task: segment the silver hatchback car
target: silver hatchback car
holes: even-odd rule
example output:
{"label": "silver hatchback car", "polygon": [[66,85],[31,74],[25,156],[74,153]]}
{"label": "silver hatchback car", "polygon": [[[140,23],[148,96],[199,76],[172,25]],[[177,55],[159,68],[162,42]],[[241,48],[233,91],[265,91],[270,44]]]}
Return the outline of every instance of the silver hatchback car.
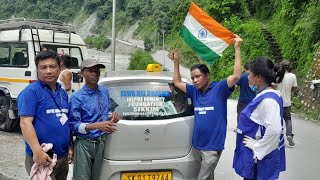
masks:
{"label": "silver hatchback car", "polygon": [[[120,114],[121,118],[117,125],[117,131],[108,137],[106,143],[101,173],[101,180],[196,180],[200,167],[200,157],[198,152],[192,148],[192,138],[194,123],[193,108],[191,99],[187,98],[185,93],[174,87],[172,79],[173,73],[164,71],[158,72],[134,71],[124,71],[122,72],[108,72],[105,76],[100,78],[99,84],[105,86],[109,89],[112,109]],[[183,81],[188,82],[184,78]]]}

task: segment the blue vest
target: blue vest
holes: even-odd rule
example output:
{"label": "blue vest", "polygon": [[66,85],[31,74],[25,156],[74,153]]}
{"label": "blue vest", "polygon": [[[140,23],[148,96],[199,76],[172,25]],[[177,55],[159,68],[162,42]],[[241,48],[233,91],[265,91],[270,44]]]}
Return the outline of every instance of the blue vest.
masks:
{"label": "blue vest", "polygon": [[240,87],[240,88],[239,100],[237,101],[247,104],[256,96],[256,92],[252,91],[250,87],[249,88],[248,73],[247,74],[246,72],[242,74],[241,78],[237,81],[236,85]]}
{"label": "blue vest", "polygon": [[[259,125],[250,119],[250,117],[253,112],[263,99],[267,98],[271,98],[277,101],[280,107],[284,107],[283,106],[282,98],[276,94],[272,92],[268,92],[264,94],[251,101],[245,109],[241,113],[239,118],[238,131],[236,142],[236,147],[234,155],[233,166],[237,174],[238,174],[242,177],[252,179],[254,175],[254,169],[255,161],[252,156],[254,155],[252,150],[244,146],[243,142],[244,135],[250,136],[255,139],[256,133],[260,129],[262,137],[264,136],[265,132],[265,127]],[[278,148],[273,151],[262,159],[256,161],[257,169],[257,180],[273,180],[278,179],[279,175],[281,171],[285,171],[286,167],[285,156],[284,139],[283,130],[280,136]],[[283,115],[283,108],[280,109],[281,118]],[[283,128],[283,119],[282,117],[281,124]]]}

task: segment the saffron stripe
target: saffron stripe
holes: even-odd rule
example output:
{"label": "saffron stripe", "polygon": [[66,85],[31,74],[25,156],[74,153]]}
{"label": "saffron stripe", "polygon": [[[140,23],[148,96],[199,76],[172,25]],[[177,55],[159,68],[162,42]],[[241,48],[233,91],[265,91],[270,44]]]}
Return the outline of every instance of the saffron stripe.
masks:
{"label": "saffron stripe", "polygon": [[[192,15],[188,13],[185,19],[184,26],[196,37],[209,48],[213,51],[220,56],[222,56],[222,54],[225,49],[225,48],[229,46],[227,43],[210,32],[204,29],[204,28]],[[202,38],[201,38],[199,34],[201,30],[203,30],[207,32],[207,36]]]}

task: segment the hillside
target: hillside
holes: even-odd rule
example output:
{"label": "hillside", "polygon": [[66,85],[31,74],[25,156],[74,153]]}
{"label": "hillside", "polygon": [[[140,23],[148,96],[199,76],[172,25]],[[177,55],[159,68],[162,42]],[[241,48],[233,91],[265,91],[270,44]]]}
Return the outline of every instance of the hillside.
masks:
{"label": "hillside", "polygon": [[[247,62],[259,56],[268,56],[280,62],[283,59],[287,59],[292,62],[296,74],[298,74],[301,91],[300,96],[295,99],[296,103],[308,107],[306,111],[312,111],[312,107],[317,110],[320,98],[308,99],[302,95],[307,92],[313,97],[318,97],[318,92],[310,91],[310,81],[320,79],[319,73],[312,71],[314,66],[319,66],[315,55],[320,46],[320,36],[318,32],[320,28],[320,8],[318,0],[288,0],[284,1],[274,0],[193,0],[211,16],[235,33],[239,35],[245,40],[242,53],[243,61]],[[165,49],[169,50],[175,47],[180,48],[183,54],[183,64],[187,67],[202,60],[182,41],[178,34],[179,30],[182,25],[191,0],[182,0],[178,1],[166,0],[117,0],[117,9],[116,28],[119,36],[138,23],[138,28],[134,31],[133,36],[137,39],[144,40],[147,50],[158,49],[162,49],[162,38],[164,35],[165,41]],[[100,35],[99,39],[104,38],[111,35],[111,26],[112,0],[56,0],[52,1],[48,0],[4,0],[0,2],[0,19],[12,17],[47,18],[58,19],[79,25],[89,17],[92,13],[96,12],[96,25],[91,28],[92,34]],[[233,48],[227,48],[222,57],[218,62],[210,67],[212,74],[212,79],[217,80],[223,79],[232,72],[233,58]],[[320,118],[317,112],[314,118]],[[107,46],[101,45],[102,48]]]}

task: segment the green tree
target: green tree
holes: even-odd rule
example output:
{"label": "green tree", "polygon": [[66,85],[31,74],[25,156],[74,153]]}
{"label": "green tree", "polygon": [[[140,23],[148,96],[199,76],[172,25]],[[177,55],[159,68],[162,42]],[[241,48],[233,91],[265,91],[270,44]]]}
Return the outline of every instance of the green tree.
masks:
{"label": "green tree", "polygon": [[99,6],[97,10],[97,16],[98,20],[103,21],[101,20],[105,20],[108,16],[109,17],[112,12],[112,5],[110,6],[111,5],[107,5],[103,6]]}
{"label": "green tree", "polygon": [[144,2],[140,0],[132,0],[128,1],[126,8],[126,9],[131,17],[136,18],[142,17],[141,16],[141,9],[142,9],[144,4],[143,4]]}
{"label": "green tree", "polygon": [[90,36],[88,37],[84,40],[85,42],[89,47],[90,48],[96,48],[100,50],[103,50],[107,48],[111,45],[111,40],[106,38],[105,36],[101,35],[99,36]]}
{"label": "green tree", "polygon": [[130,64],[129,62],[128,70],[145,70],[148,64],[153,64],[157,63],[152,57],[149,53],[142,51],[144,50],[138,49],[133,54],[130,59]]}
{"label": "green tree", "polygon": [[237,16],[241,18],[247,17],[249,15],[249,11],[247,7],[247,5],[244,0],[217,0],[213,1],[211,0],[207,0],[206,6],[204,8],[205,11],[213,17],[219,22],[221,22],[225,19],[228,19],[233,15]]}
{"label": "green tree", "polygon": [[126,6],[125,7],[127,0],[117,0],[116,3],[117,10],[118,9],[122,11],[124,11]]}
{"label": "green tree", "polygon": [[144,43],[145,51],[150,52],[153,48],[153,43],[149,37],[145,37],[144,39]]}
{"label": "green tree", "polygon": [[89,13],[92,13],[97,10],[98,6],[101,4],[100,1],[101,0],[86,0],[84,4],[84,6],[85,10]]}

